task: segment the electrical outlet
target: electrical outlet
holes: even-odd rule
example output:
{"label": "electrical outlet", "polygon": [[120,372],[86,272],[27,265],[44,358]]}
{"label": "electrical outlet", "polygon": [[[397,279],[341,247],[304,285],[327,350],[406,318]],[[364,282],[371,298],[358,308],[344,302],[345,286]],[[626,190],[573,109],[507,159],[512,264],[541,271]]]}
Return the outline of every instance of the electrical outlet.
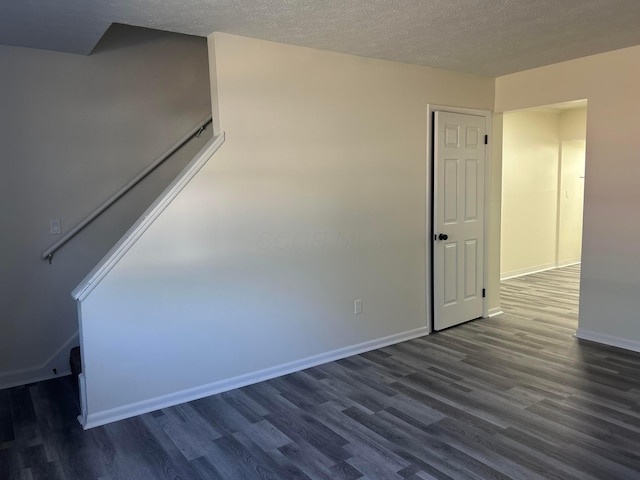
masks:
{"label": "electrical outlet", "polygon": [[362,299],[358,299],[354,300],[354,314],[357,315],[362,313]]}
{"label": "electrical outlet", "polygon": [[61,233],[61,224],[60,219],[54,219],[50,220],[50,234],[56,234],[56,235]]}

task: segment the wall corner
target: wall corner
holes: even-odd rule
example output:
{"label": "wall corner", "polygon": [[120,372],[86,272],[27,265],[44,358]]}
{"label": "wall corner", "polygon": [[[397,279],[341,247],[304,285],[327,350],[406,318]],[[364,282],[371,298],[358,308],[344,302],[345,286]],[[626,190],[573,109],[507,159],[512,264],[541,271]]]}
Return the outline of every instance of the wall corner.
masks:
{"label": "wall corner", "polygon": [[487,237],[489,243],[487,263],[488,267],[487,278],[487,304],[489,312],[495,312],[500,311],[500,274],[501,252],[501,209],[502,187],[502,157],[503,115],[495,112],[492,117],[491,128],[491,155],[490,160],[491,164],[488,194],[490,198],[488,213],[489,217]]}
{"label": "wall corner", "polygon": [[221,134],[221,130],[219,110],[218,89],[217,67],[216,58],[216,44],[215,37],[216,33],[215,32],[207,37],[209,66],[209,72],[211,91],[212,126],[213,130],[213,135],[217,136]]}

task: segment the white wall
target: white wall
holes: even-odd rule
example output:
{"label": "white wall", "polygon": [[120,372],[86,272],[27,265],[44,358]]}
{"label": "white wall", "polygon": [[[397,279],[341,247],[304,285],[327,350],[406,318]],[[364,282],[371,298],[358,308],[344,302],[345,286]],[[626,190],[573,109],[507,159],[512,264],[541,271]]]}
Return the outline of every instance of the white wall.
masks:
{"label": "white wall", "polygon": [[581,107],[572,108],[561,110],[560,117],[560,130],[559,135],[561,141],[577,141],[584,142],[586,138],[587,114],[587,109],[586,105]]}
{"label": "white wall", "polygon": [[559,211],[558,252],[557,252],[559,266],[575,263],[581,260],[582,252],[582,242],[586,149],[587,107],[564,110],[560,115],[560,170]]}
{"label": "white wall", "polygon": [[637,181],[640,176],[640,163],[637,158],[640,147],[640,93],[638,86],[640,79],[640,47],[633,47],[504,76],[496,79],[496,111],[505,111],[588,98],[587,142],[580,309],[579,327],[580,335],[640,350],[640,323],[637,318],[640,305],[640,256],[636,253],[640,242],[640,225],[636,220],[640,196]]}
{"label": "white wall", "polygon": [[562,141],[561,145],[560,168],[560,189],[558,199],[558,236],[557,261],[560,266],[579,262],[581,257],[584,192],[585,160],[585,141],[575,140],[577,141]]}
{"label": "white wall", "polygon": [[505,113],[504,120],[502,169],[503,173],[502,198],[501,277],[507,277],[555,266],[556,259],[558,166],[559,162],[559,117],[558,113],[533,111]]}
{"label": "white wall", "polygon": [[563,110],[547,107],[536,109],[504,113],[503,152],[501,258],[501,278],[507,278],[574,263],[580,261],[582,225],[583,183],[585,156],[586,108]]}
{"label": "white wall", "polygon": [[[210,39],[210,61],[215,61],[217,81],[212,84],[227,142],[82,304],[89,417],[111,418],[199,396],[312,363],[425,333],[427,324],[426,244],[427,192],[426,114],[428,103],[490,109],[493,103],[494,80],[409,65],[380,61],[215,33]],[[353,315],[353,300],[363,299],[363,314]]]}
{"label": "white wall", "polygon": [[492,131],[490,135],[491,154],[490,177],[487,195],[489,202],[486,238],[487,260],[487,275],[488,283],[486,292],[488,308],[488,314],[492,316],[502,313],[500,306],[500,267],[501,245],[501,235],[502,185],[502,173],[503,119],[504,115],[500,113],[494,114],[492,120]]}
{"label": "white wall", "polygon": [[26,383],[51,376],[53,367],[60,373],[68,371],[69,350],[77,341],[77,313],[70,292],[208,139],[206,135],[192,143],[55,255],[52,266],[41,259],[41,253],[60,237],[49,234],[49,219],[61,218],[63,233],[67,231],[156,158],[210,113],[210,103],[206,39],[122,26],[113,26],[91,56],[76,55],[12,47],[0,46],[0,92],[0,136],[2,171],[0,178],[0,223],[2,230],[0,261],[0,386]]}

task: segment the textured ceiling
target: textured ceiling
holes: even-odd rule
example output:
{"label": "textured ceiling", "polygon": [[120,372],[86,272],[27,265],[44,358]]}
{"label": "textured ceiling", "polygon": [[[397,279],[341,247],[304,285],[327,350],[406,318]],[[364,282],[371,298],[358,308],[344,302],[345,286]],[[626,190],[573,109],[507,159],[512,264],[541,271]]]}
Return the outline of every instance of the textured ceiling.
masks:
{"label": "textured ceiling", "polygon": [[77,53],[89,53],[109,25],[114,22],[204,36],[217,31],[352,54],[480,74],[495,76],[588,55],[640,44],[640,0],[179,0],[4,0],[0,5],[0,44],[33,47]]}

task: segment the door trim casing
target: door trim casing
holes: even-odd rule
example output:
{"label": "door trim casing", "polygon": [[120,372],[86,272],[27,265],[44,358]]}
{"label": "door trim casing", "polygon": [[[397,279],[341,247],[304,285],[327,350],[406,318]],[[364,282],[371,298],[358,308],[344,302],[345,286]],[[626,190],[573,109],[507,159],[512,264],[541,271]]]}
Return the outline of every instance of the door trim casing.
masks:
{"label": "door trim casing", "polygon": [[[484,178],[484,186],[485,190],[484,201],[485,212],[483,230],[483,287],[488,286],[488,258],[489,244],[487,234],[489,230],[491,173],[492,119],[493,112],[489,110],[476,109],[432,104],[427,104],[426,177],[426,240],[425,248],[426,270],[427,327],[430,333],[434,332],[433,257],[433,224],[434,194],[433,175],[435,162],[434,155],[434,112],[441,111],[479,116],[484,117],[486,132],[489,141],[485,147]],[[489,317],[487,296],[483,300],[483,318]]]}

